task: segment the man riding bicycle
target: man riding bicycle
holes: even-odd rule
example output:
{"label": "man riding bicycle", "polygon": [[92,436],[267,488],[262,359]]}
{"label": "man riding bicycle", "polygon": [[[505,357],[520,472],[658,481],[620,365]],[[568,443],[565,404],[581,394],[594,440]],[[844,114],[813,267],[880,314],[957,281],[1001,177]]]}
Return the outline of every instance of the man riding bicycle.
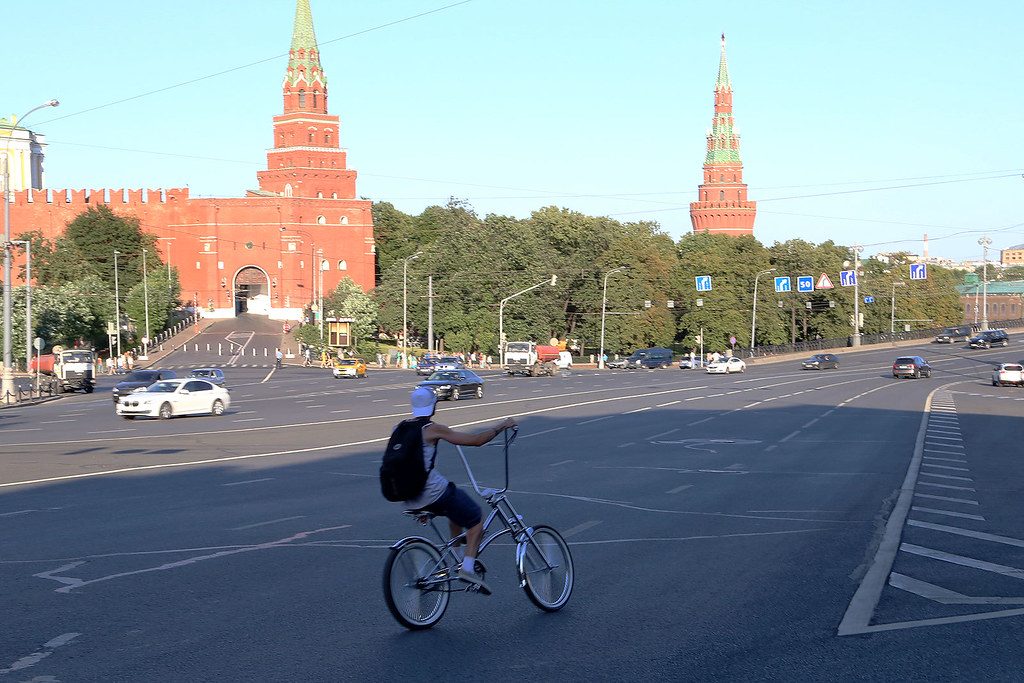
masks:
{"label": "man riding bicycle", "polygon": [[[436,457],[438,442],[443,440],[455,445],[472,446],[483,446],[505,430],[516,427],[515,419],[507,418],[495,426],[476,433],[460,432],[430,420],[422,428],[424,467],[429,470],[423,491],[416,498],[402,502],[405,507],[411,509],[422,509],[439,516],[448,517],[452,538],[466,530],[464,559],[457,577],[477,587],[480,593],[487,595],[492,594],[482,576],[476,572],[475,564],[482,533],[482,518],[481,507],[464,491],[457,487],[432,466]],[[432,418],[436,409],[437,398],[433,391],[422,386],[411,393],[412,417]]]}

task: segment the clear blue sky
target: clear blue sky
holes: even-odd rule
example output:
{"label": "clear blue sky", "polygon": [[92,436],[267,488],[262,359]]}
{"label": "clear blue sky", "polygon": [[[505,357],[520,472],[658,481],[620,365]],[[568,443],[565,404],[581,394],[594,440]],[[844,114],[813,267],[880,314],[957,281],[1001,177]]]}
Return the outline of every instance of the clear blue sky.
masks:
{"label": "clear blue sky", "polygon": [[[333,114],[340,115],[350,166],[359,172],[358,194],[414,214],[451,196],[468,199],[478,212],[521,216],[548,204],[626,220],[655,220],[674,238],[690,230],[688,203],[696,197],[713,102],[720,33],[725,32],[749,197],[759,201],[755,235],[766,244],[791,238],[867,244],[866,253],[902,249],[919,252],[923,232],[931,236],[930,255],[980,259],[979,235],[988,232],[995,248],[1024,243],[1024,55],[1019,36],[1024,6],[1019,0],[986,2],[684,2],[677,0],[475,0],[376,30],[366,30],[443,7],[458,0],[311,0]],[[25,123],[48,136],[48,187],[189,187],[195,196],[239,196],[255,184],[271,139],[271,117],[282,110],[280,91],[294,12],[294,0],[229,0],[158,3],[39,0],[5,6],[3,114],[18,114],[52,97],[61,100],[60,109],[38,111]],[[263,60],[258,64],[111,106],[103,105]]]}

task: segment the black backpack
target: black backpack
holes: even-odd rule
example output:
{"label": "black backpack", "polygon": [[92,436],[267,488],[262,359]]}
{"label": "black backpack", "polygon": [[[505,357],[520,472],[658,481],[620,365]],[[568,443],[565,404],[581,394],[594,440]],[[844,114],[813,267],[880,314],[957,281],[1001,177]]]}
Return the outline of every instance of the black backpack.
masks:
{"label": "black backpack", "polygon": [[429,417],[419,417],[402,421],[395,427],[386,448],[380,469],[380,481],[382,494],[387,501],[398,502],[410,500],[418,496],[424,490],[429,470],[433,468],[434,462],[432,458],[429,469],[424,466],[422,430],[430,421]]}

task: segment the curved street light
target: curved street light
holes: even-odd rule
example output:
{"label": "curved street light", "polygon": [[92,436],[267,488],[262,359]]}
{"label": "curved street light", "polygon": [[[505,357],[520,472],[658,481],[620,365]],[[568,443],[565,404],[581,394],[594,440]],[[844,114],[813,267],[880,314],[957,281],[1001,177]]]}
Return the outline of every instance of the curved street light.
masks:
{"label": "curved street light", "polygon": [[770,268],[757,273],[755,277],[752,312],[751,338],[750,345],[750,353],[753,358],[753,350],[755,346],[756,322],[756,308],[757,302],[758,280],[761,276],[774,272],[776,272],[776,268]]}
{"label": "curved street light", "polygon": [[988,282],[987,277],[987,255],[988,247],[992,244],[992,240],[987,235],[978,240],[978,244],[983,247],[983,284],[982,307],[982,318],[981,327],[982,331],[988,330],[987,287]]}
{"label": "curved street light", "polygon": [[605,366],[604,355],[605,329],[606,304],[608,281],[610,276],[617,272],[621,272],[629,267],[624,265],[610,271],[604,276],[602,303],[601,331],[600,340],[600,347],[598,359],[598,368],[603,370]]}
{"label": "curved street light", "polygon": [[[13,121],[5,143],[3,176],[4,216],[4,229],[2,246],[4,251],[3,262],[3,359],[2,382],[0,382],[0,403],[13,402],[12,397],[14,393],[12,347],[12,272],[10,209],[10,143],[19,124],[32,113],[43,108],[59,106],[59,100],[52,99],[29,110],[19,118]],[[31,337],[31,331],[26,329],[26,336]]]}
{"label": "curved street light", "polygon": [[555,286],[557,282],[557,275],[553,274],[550,278],[513,294],[501,300],[499,307],[499,362],[501,367],[504,367],[504,357],[505,352],[503,322],[503,311],[506,303],[512,299],[547,284],[551,286]]}

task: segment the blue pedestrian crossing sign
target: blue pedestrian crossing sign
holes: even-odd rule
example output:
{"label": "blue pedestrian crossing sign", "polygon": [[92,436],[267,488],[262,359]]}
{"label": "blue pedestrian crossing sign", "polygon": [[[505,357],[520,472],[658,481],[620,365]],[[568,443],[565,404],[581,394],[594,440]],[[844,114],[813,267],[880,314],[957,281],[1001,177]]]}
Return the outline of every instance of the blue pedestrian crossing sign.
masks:
{"label": "blue pedestrian crossing sign", "polygon": [[927,268],[926,264],[912,264],[909,266],[910,272],[910,280],[927,280]]}
{"label": "blue pedestrian crossing sign", "polygon": [[798,276],[797,278],[798,292],[803,293],[812,293],[814,290],[815,281],[813,276]]}
{"label": "blue pedestrian crossing sign", "polygon": [[708,274],[703,276],[696,276],[695,279],[696,291],[701,292],[705,292],[712,291],[712,278]]}
{"label": "blue pedestrian crossing sign", "polygon": [[856,272],[853,270],[840,271],[840,284],[845,287],[854,286],[857,284]]}
{"label": "blue pedestrian crossing sign", "polygon": [[775,292],[783,293],[791,291],[791,278],[783,276],[783,277],[774,277]]}

